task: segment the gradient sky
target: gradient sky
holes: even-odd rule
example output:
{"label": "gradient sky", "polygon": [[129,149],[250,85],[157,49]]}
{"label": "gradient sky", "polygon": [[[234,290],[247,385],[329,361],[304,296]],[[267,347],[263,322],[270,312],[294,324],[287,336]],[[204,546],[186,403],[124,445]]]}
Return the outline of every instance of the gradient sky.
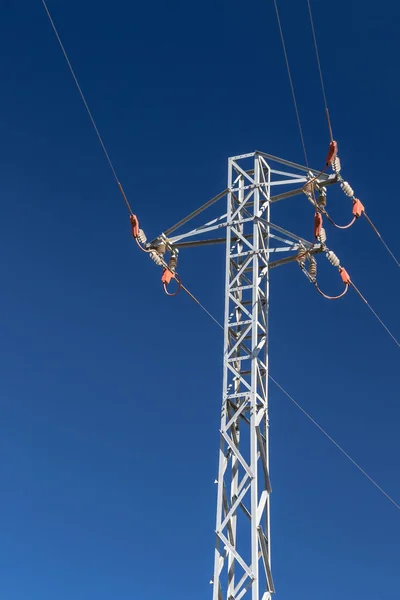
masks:
{"label": "gradient sky", "polygon": [[[128,216],[39,0],[3,1],[0,35],[2,89],[0,94],[2,219],[0,387],[0,597],[6,600],[203,600],[211,597],[219,417],[221,399],[222,337],[218,327],[183,294],[172,300],[161,293],[158,271],[131,241]],[[301,163],[303,159],[272,0],[132,3],[127,1],[47,0],[123,185],[150,238],[226,187],[227,157],[257,149]],[[271,386],[272,564],[278,600],[353,600],[373,596],[380,600],[399,600],[399,513],[277,389]],[[354,292],[338,303],[322,300],[294,265],[275,270],[271,275],[270,372],[399,503],[399,350]],[[397,178],[400,86],[398,80],[400,5],[396,1],[339,0],[334,4],[312,2],[333,125],[345,173],[395,253],[400,256]],[[314,168],[322,168],[329,142],[306,2],[279,1],[309,157]],[[398,312],[399,270],[364,220],[346,233],[328,228],[329,242],[363,293],[396,336],[400,335]],[[219,248],[191,250],[182,258],[181,273],[189,287],[218,318],[222,318],[224,254]],[[310,239],[314,214],[302,198],[281,204],[275,221]],[[341,224],[348,219],[349,203],[340,192],[331,194],[330,211]],[[321,267],[321,286],[334,294],[341,287],[334,270]]]}

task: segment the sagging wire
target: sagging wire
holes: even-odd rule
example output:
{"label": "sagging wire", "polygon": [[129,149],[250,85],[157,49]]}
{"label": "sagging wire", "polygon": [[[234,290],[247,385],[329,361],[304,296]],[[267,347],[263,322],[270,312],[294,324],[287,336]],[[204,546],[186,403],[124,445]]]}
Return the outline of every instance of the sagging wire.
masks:
{"label": "sagging wire", "polygon": [[343,180],[340,175],[340,169],[339,171],[339,181],[341,181],[340,187],[345,194],[352,199],[353,205],[352,209],[353,215],[353,220],[348,226],[342,227],[338,225],[327,215],[327,217],[332,223],[336,227],[340,229],[344,229],[350,227],[356,220],[362,216],[365,218],[383,245],[398,267],[400,267],[400,263],[388,245],[385,241],[367,213],[364,206],[359,199],[355,197],[354,191],[348,182]]}
{"label": "sagging wire", "polygon": [[[167,243],[166,237],[162,236],[146,248],[146,250],[155,264],[163,268],[161,280],[164,292],[167,296],[175,297],[181,290],[182,286],[181,278],[177,272],[178,254],[178,250]],[[168,287],[173,279],[177,285],[175,292],[169,292]],[[170,256],[168,262],[164,259],[166,252],[170,252]]]}
{"label": "sagging wire", "polygon": [[[355,197],[354,190],[347,181],[344,181],[341,175],[341,163],[338,154],[338,143],[333,140],[330,144],[325,164],[325,168],[316,176],[312,176],[303,187],[303,191],[315,208],[316,212],[323,214],[329,221],[332,225],[339,229],[349,229],[355,222],[359,218],[364,214],[365,210],[363,205],[359,199]],[[327,202],[326,197],[326,191],[322,184],[317,184],[320,190],[320,194],[317,201],[315,197],[315,182],[322,173],[331,165],[333,171],[336,175],[337,179],[344,194],[350,198],[353,204],[352,209],[352,219],[347,225],[338,225],[330,215],[326,209]]]}
{"label": "sagging wire", "polygon": [[[337,145],[335,141],[336,147],[336,153],[332,157],[330,164],[340,183],[340,186],[344,194],[352,200],[352,213],[353,217],[349,223],[345,225],[338,225],[326,210],[326,194],[321,194],[317,200],[315,197],[315,181],[319,176],[313,177],[307,182],[303,188],[304,193],[307,195],[317,211],[324,215],[335,228],[343,230],[350,228],[363,215],[383,245],[398,267],[400,267],[400,262],[387,244],[367,213],[363,204],[355,195],[354,191],[350,184],[341,177],[341,163],[337,153]],[[329,153],[328,155],[327,161],[328,163]]]}
{"label": "sagging wire", "polygon": [[336,300],[340,299],[347,293],[348,289],[348,285],[346,285],[344,291],[340,294],[336,296],[331,296],[324,294],[316,283],[315,285],[316,289],[319,294],[325,299],[330,300]]}
{"label": "sagging wire", "polygon": [[[317,262],[314,255],[317,251],[314,249],[306,249],[303,243],[299,243],[298,251],[296,259],[300,267],[303,272],[314,286],[319,294],[327,300],[338,300],[344,297],[348,291],[350,283],[350,278],[346,270],[341,266],[340,261],[334,252],[330,251],[325,244],[327,237],[323,224],[322,212],[325,213],[326,199],[326,194],[321,194],[317,203],[313,190],[313,185],[310,189],[310,182],[308,182],[308,186],[306,193],[316,209],[314,217],[314,240],[319,243],[319,252],[324,252],[327,259],[338,270],[345,287],[343,292],[335,296],[325,294],[319,287],[317,279]],[[308,260],[308,268],[305,267]]]}
{"label": "sagging wire", "polygon": [[[180,277],[176,271],[177,265],[178,255],[177,250],[172,250],[168,264],[164,269],[161,280],[162,281],[164,293],[168,296],[173,297],[177,295],[181,291],[182,285]],[[173,279],[177,282],[177,286],[176,290],[172,293],[168,291],[168,286]]]}
{"label": "sagging wire", "polygon": [[[180,276],[176,273],[172,273],[169,269],[165,269],[162,277],[163,289],[165,294],[170,297],[175,297],[181,291],[182,287]],[[176,290],[172,293],[168,291],[168,286],[172,279],[176,280],[177,286]]]}
{"label": "sagging wire", "polygon": [[333,226],[339,229],[344,230],[349,228],[355,223],[356,217],[353,217],[351,221],[346,225],[344,225],[342,226],[337,224],[330,216],[325,210],[324,213],[327,218]]}
{"label": "sagging wire", "polygon": [[318,208],[327,218],[332,225],[338,229],[344,230],[350,228],[355,222],[358,219],[365,213],[364,207],[360,200],[354,197],[353,202],[352,212],[353,216],[351,220],[348,224],[344,225],[338,225],[332,218],[324,208],[318,207]]}
{"label": "sagging wire", "polygon": [[[341,178],[340,173],[340,160],[337,155],[338,151],[338,145],[336,141],[331,141],[325,163],[325,167],[316,175],[311,177],[303,187],[303,191],[315,208],[317,217],[318,213],[327,217],[332,225],[339,229],[346,229],[352,226],[356,220],[363,214],[364,208],[362,204],[358,199],[354,197],[354,193],[348,182],[344,182]],[[327,202],[326,197],[326,192],[323,186],[319,186],[322,190],[317,200],[315,196],[315,182],[321,175],[325,173],[330,165],[337,176],[339,181],[342,181],[341,187],[346,195],[350,195],[353,199],[353,217],[349,224],[342,226],[337,224],[328,213],[326,209]]]}
{"label": "sagging wire", "polygon": [[[318,293],[327,300],[338,300],[344,297],[344,296],[348,291],[351,281],[347,271],[341,266],[340,261],[334,252],[328,250],[323,241],[320,248],[320,252],[325,252],[325,255],[329,262],[338,270],[345,287],[341,294],[334,296],[326,294],[320,289],[317,279],[317,262],[315,257],[311,250],[307,249],[302,245],[300,243],[296,259],[301,269],[308,279],[315,287]],[[308,267],[306,266],[308,261]]]}
{"label": "sagging wire", "polygon": [[330,297],[321,292],[318,286],[317,282],[315,283],[317,291],[326,298],[331,299],[338,299],[343,297],[347,292],[351,283],[351,280],[348,273],[340,263],[340,261],[336,254],[332,251],[328,250],[325,255],[327,259],[331,265],[338,269],[340,275],[343,282],[345,286],[343,293],[335,297]]}
{"label": "sagging wire", "polygon": [[[331,296],[324,293],[320,288],[317,281],[317,262],[312,249],[307,249],[300,243],[296,259],[302,271],[314,286],[319,294],[326,299],[331,300],[337,300],[343,298],[351,286],[366,305],[381,325],[394,341],[399,348],[400,343],[391,331],[385,324],[369,303],[361,292],[351,279],[347,271],[341,264],[339,259],[335,253],[327,248],[325,244],[321,244],[321,251],[324,251],[327,259],[334,267],[338,269],[340,276],[345,287],[342,293],[336,296]],[[308,269],[306,264],[308,260]]]}

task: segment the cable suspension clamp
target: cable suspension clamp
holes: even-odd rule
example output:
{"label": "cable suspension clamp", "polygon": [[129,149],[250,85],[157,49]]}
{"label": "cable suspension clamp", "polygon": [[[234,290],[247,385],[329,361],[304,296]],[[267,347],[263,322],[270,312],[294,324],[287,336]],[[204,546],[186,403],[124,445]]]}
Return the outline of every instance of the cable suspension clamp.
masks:
{"label": "cable suspension clamp", "polygon": [[329,165],[333,165],[333,164],[337,157],[338,151],[338,146],[337,142],[332,140],[329,147],[328,153],[326,159],[326,169]]}
{"label": "cable suspension clamp", "polygon": [[136,215],[132,214],[131,213],[130,218],[132,233],[132,237],[135,239],[137,239],[139,234],[139,223],[137,218]]}

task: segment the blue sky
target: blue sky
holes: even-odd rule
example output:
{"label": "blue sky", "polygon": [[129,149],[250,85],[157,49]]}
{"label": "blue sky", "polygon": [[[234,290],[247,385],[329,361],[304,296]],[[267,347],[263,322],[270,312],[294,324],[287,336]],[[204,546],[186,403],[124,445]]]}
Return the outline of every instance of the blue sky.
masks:
{"label": "blue sky", "polygon": [[[0,422],[0,596],[8,600],[122,600],[163,598],[200,600],[211,597],[218,435],[221,395],[222,341],[219,329],[183,295],[172,300],[161,294],[158,271],[133,245],[126,211],[39,1],[4,2],[0,27],[0,51],[3,87],[0,95],[2,226],[2,270],[0,370],[1,417]],[[302,163],[301,149],[272,1],[183,3],[140,3],[49,0],[49,6],[128,196],[151,237],[226,187],[226,157],[258,149]],[[372,592],[381,600],[398,599],[399,512],[363,478],[278,390],[271,387],[272,561],[278,600],[362,599]],[[337,304],[322,301],[294,265],[272,273],[270,360],[272,374],[395,499],[400,500],[398,423],[399,419],[398,349],[353,292]],[[346,175],[395,252],[399,256],[397,176],[400,87],[397,82],[400,6],[391,0],[382,9],[372,1],[338,0],[334,7],[314,1],[314,13],[334,130]],[[365,221],[347,232],[328,231],[330,243],[366,297],[398,337],[400,333],[398,314],[399,272]],[[305,2],[280,1],[280,7],[309,156],[316,169],[324,163],[328,138]],[[224,256],[220,249],[194,250],[181,262],[186,283],[218,318],[222,317]],[[305,202],[302,214],[289,203],[279,210],[279,224],[310,238],[313,214]],[[348,202],[338,193],[331,211],[341,223],[348,219]],[[328,290],[337,291],[337,281],[327,269],[322,280]]]}

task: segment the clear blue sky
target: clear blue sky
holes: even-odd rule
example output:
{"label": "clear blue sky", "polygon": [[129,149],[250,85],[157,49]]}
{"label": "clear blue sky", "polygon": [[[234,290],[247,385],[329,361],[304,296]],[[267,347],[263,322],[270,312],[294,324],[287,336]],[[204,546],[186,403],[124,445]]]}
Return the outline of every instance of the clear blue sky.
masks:
{"label": "clear blue sky", "polygon": [[[218,434],[221,393],[222,340],[219,329],[182,294],[173,301],[161,294],[158,271],[133,245],[126,212],[39,0],[3,1],[0,26],[1,94],[1,239],[0,398],[0,597],[6,600],[188,600],[211,598]],[[155,235],[225,187],[227,156],[259,149],[300,162],[303,158],[271,0],[138,3],[48,0],[53,15],[124,186],[149,235]],[[353,600],[373,596],[381,600],[399,600],[399,514],[277,389],[271,388],[272,561],[278,600]],[[399,501],[399,350],[353,292],[340,303],[324,302],[293,265],[271,274],[271,373],[388,492]],[[335,5],[314,1],[314,12],[335,135],[339,142],[345,173],[395,252],[400,255],[398,189],[399,86],[398,72],[400,4],[394,1],[337,0]],[[324,163],[328,138],[305,1],[280,0],[281,10],[309,155],[316,169]],[[399,337],[399,271],[364,221],[348,232],[329,231],[331,244],[369,301]],[[223,307],[223,252],[194,250],[183,262],[185,282],[219,318]],[[297,220],[289,203],[279,214],[280,224],[310,238],[313,214],[304,199],[304,214]],[[343,223],[348,217],[348,202],[338,193],[330,211]],[[340,287],[332,270],[325,270],[322,283],[333,293]]]}

